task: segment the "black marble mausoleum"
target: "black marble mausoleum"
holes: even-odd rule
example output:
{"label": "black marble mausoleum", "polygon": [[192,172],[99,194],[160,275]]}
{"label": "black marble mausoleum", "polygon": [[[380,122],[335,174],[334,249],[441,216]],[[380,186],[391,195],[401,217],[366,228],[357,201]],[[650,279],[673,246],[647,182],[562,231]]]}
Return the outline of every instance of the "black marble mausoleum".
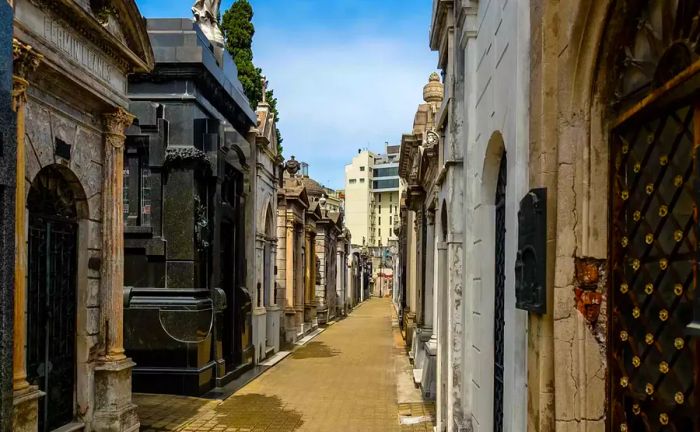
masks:
{"label": "black marble mausoleum", "polygon": [[156,59],[156,68],[152,74],[132,76],[130,80],[130,110],[137,118],[127,135],[124,172],[125,256],[125,349],[137,364],[133,374],[134,391],[198,395],[224,384],[252,364],[251,299],[246,283],[247,262],[253,262],[246,246],[254,242],[254,230],[247,230],[248,206],[254,205],[251,185],[254,180],[255,155],[246,137],[256,118],[238,80],[236,67],[228,55],[213,47],[195,23],[185,19],[157,19],[148,21],[148,29]]}

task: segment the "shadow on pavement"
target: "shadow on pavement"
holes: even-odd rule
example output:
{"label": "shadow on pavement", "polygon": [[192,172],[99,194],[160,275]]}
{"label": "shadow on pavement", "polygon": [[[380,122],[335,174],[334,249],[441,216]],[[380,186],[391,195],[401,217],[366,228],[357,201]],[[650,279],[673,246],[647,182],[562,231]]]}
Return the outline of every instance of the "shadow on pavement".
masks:
{"label": "shadow on pavement", "polygon": [[322,358],[336,357],[341,351],[332,348],[322,342],[313,341],[306,344],[303,348],[299,349],[292,354],[290,358],[297,359]]}
{"label": "shadow on pavement", "polygon": [[303,424],[302,415],[298,411],[285,409],[283,402],[279,397],[257,394],[233,395],[216,409],[216,420],[217,426],[223,426],[248,430],[271,430],[287,432],[295,431]]}
{"label": "shadow on pavement", "polygon": [[182,429],[185,425],[208,411],[212,410],[219,402],[190,397],[167,395],[143,394],[134,394],[133,398],[138,407],[138,412],[141,425],[141,430],[147,432],[176,431]]}

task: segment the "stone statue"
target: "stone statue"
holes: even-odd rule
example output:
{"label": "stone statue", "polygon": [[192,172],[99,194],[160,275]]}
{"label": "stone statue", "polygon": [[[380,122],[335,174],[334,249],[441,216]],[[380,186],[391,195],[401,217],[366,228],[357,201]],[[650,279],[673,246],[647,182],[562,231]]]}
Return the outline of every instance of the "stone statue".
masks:
{"label": "stone statue", "polygon": [[217,21],[221,0],[195,0],[192,10],[195,22],[197,22],[205,35],[212,43],[223,48],[224,42],[223,34]]}

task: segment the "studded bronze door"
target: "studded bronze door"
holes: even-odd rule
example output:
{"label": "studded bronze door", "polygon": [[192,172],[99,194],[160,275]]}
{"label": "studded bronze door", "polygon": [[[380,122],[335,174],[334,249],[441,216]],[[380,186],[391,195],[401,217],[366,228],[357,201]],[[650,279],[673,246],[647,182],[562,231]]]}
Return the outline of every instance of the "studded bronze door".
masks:
{"label": "studded bronze door", "polygon": [[698,149],[700,141],[700,85],[697,78],[700,67],[700,0],[617,0],[616,11],[623,26],[610,26],[610,44],[617,53],[612,104],[613,112],[611,142],[611,198],[609,350],[609,431],[657,431],[700,432],[700,408],[698,339],[688,336],[686,328],[692,318],[692,306],[696,293],[698,265],[698,200],[700,196]]}
{"label": "studded bronze door", "polygon": [[691,105],[683,105],[629,124],[615,131],[613,139],[614,166],[612,223],[611,356],[612,421],[614,431],[669,431],[690,432],[698,430],[698,394],[696,387],[698,368],[697,345],[694,339],[686,335],[685,328],[692,318],[692,300],[696,292],[697,250],[696,132],[700,126],[700,112]]}

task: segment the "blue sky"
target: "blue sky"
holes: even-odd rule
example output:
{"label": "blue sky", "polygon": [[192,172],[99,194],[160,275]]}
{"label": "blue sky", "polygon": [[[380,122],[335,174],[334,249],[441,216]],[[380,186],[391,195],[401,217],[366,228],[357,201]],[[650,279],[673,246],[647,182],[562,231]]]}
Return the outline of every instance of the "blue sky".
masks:
{"label": "blue sky", "polygon": [[[284,139],[284,154],[309,163],[311,176],[328,187],[343,188],[345,166],[361,147],[382,152],[385,142],[398,144],[402,133],[410,131],[417,106],[422,100],[422,88],[436,64],[437,56],[428,49],[428,37],[432,0],[251,0],[255,13],[254,63],[263,70],[277,96],[281,120],[279,126]],[[192,0],[136,0],[144,17],[189,17]],[[222,15],[233,0],[222,0]]]}

